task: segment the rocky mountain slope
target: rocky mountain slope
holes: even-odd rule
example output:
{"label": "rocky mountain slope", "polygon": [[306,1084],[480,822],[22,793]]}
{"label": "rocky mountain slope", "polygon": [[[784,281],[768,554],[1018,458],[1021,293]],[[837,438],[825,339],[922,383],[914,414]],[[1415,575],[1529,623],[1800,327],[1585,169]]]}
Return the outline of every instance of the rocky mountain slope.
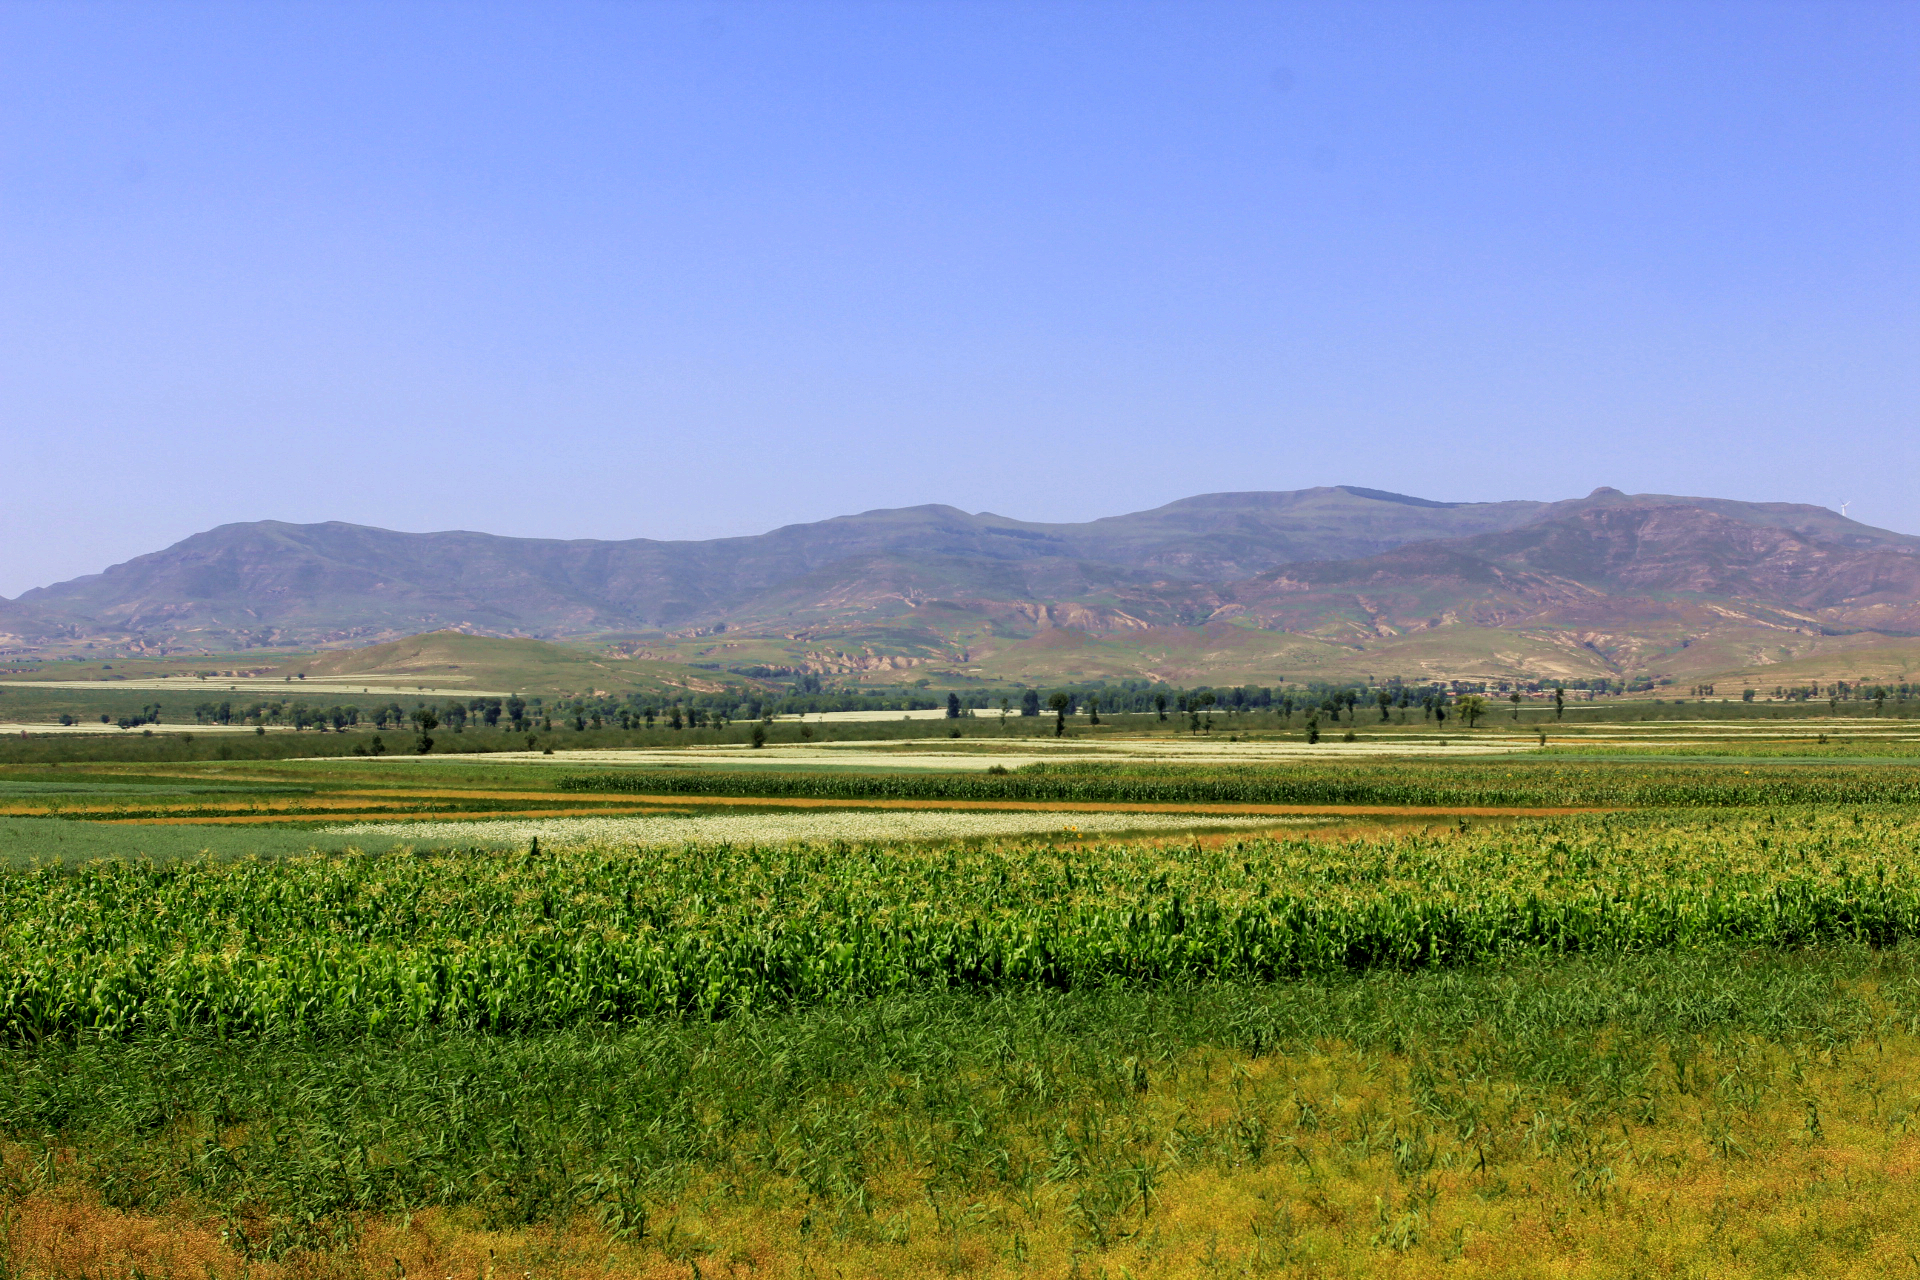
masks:
{"label": "rocky mountain slope", "polygon": [[1695,646],[1741,663],[1784,660],[1806,649],[1796,638],[1862,631],[1920,635],[1920,539],[1863,525],[1818,507],[1598,491],[1570,501],[1451,504],[1345,486],[1284,493],[1216,493],[1085,524],[1041,524],[935,506],[868,512],[747,537],[695,542],[512,539],[470,532],[411,534],[336,523],[300,526],[269,522],[224,526],[89,577],[26,593],[0,606],[0,630],[26,646],[90,639],[133,647],[220,650],[270,644],[364,644],[446,627],[501,636],[599,637],[638,657],[756,664],[769,670],[860,672],[940,665],[981,678],[1015,678],[1093,644],[1107,674],[1153,674],[1188,652],[1197,672],[1229,652],[1241,666],[1284,661],[1295,667],[1401,655],[1414,665],[1560,662],[1562,670],[1628,671]]}
{"label": "rocky mountain slope", "polygon": [[694,542],[519,539],[470,532],[404,533],[339,523],[292,525],[272,521],[222,526],[94,575],[28,592],[0,609],[0,627],[29,639],[160,632],[209,645],[369,640],[452,626],[516,635],[563,636],[617,629],[697,627],[730,617],[779,616],[799,608],[882,607],[893,596],[937,593],[1053,602],[1175,576],[1202,581],[1242,577],[1287,561],[1370,554],[1412,541],[1513,527],[1544,503],[1446,504],[1345,487],[1294,492],[1206,495],[1149,511],[1080,524],[1041,524],[935,506],[876,511],[783,528],[758,536]]}

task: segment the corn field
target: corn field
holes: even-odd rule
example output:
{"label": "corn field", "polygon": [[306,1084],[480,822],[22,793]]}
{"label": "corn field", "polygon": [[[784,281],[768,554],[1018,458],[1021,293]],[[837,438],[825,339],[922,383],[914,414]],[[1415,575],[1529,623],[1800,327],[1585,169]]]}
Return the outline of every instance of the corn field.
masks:
{"label": "corn field", "polygon": [[1532,954],[1636,951],[1711,942],[1789,946],[1834,938],[1886,943],[1920,929],[1920,819],[1783,809],[1747,814],[1584,816],[1330,844],[1268,837],[1205,847],[1001,845],[686,846],[643,851],[606,845],[509,854],[486,850],[166,864],[105,862],[0,875],[0,932],[9,964],[0,976],[0,1034],[19,1042],[69,1034],[204,1030],[224,1035],[393,1032],[430,1027],[500,1032],[677,1016],[712,1017],[898,994],[987,989],[1065,989],[1220,979],[1251,981],[1374,969],[1418,969]]}
{"label": "corn field", "polygon": [[1401,761],[1367,765],[1262,766],[1094,764],[1037,764],[1002,775],[979,772],[922,774],[785,773],[683,769],[634,770],[565,776],[557,784],[560,791],[660,795],[706,795],[826,799],[1116,802],[1182,804],[1213,803],[1553,807],[1743,807],[1819,804],[1912,804],[1920,801],[1920,771],[1908,766],[1731,765],[1603,764],[1586,760],[1569,765],[1509,760],[1494,764]]}

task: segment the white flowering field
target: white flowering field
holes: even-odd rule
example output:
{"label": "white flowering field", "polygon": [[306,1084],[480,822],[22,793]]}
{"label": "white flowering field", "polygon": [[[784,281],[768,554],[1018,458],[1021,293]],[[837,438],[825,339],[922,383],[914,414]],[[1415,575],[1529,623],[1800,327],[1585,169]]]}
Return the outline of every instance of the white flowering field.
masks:
{"label": "white flowering field", "polygon": [[1261,829],[1327,822],[1325,818],[1234,817],[1182,814],[1071,812],[981,812],[925,810],[816,810],[693,815],[605,816],[422,822],[367,822],[329,827],[327,834],[400,838],[427,841],[525,842],[537,838],[550,844],[668,845],[686,843],[761,843],[960,839],[997,836],[1138,833],[1152,834],[1186,830]]}

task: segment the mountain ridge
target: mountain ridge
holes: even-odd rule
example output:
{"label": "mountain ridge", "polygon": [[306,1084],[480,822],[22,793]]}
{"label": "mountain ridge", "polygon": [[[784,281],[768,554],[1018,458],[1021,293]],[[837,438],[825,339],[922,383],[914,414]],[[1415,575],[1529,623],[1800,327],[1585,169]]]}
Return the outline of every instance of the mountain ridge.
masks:
{"label": "mountain ridge", "polygon": [[1622,669],[1714,635],[1757,662],[1769,636],[1849,631],[1920,634],[1920,538],[1864,525],[1819,506],[1595,490],[1582,499],[1455,504],[1354,485],[1208,494],[1082,523],[1037,523],[937,504],[865,511],[734,538],[696,541],[509,538],[470,530],[405,533],[346,523],[228,523],[102,571],[0,601],[0,631],[13,646],[120,644],[134,649],[219,652],[268,645],[358,646],[440,629],[545,639],[596,638],[638,650],[723,634],[760,638],[764,664],[852,671],[975,662],[975,655],[1067,654],[1036,639],[1058,629],[1144,646],[1223,626],[1274,634],[1273,653],[1339,655],[1487,628],[1524,637],[1511,644]]}

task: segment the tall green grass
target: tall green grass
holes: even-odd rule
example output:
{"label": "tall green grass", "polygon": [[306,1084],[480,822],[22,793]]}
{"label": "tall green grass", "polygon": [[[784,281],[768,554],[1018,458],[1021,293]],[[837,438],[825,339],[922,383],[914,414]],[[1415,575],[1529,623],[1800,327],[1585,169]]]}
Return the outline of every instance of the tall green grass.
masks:
{"label": "tall green grass", "polygon": [[[911,1167],[930,1197],[959,1208],[985,1196],[1022,1200],[1064,1186],[1061,1209],[1090,1240],[1139,1215],[1130,1195],[1143,1169],[1236,1170],[1321,1153],[1391,1151],[1420,1133],[1293,1088],[1234,1087],[1226,1108],[1209,1091],[1251,1055],[1314,1054],[1335,1043],[1365,1055],[1406,1054],[1413,1066],[1378,1078],[1414,1116],[1534,1169],[1547,1145],[1617,1140],[1623,1118],[1643,1125],[1691,1091],[1736,1105],[1750,1091],[1794,1088],[1778,1062],[1745,1050],[1749,1042],[1787,1046],[1793,1063],[1870,1037],[1914,1030],[1920,989],[1909,953],[1844,947],[1788,954],[1716,949],[1258,986],[1111,987],[1093,991],[925,994],[722,1022],[658,1020],[623,1029],[583,1027],[510,1038],[443,1030],[342,1042],[224,1039],[203,1033],[0,1046],[0,1133],[24,1152],[7,1170],[19,1190],[78,1176],[117,1208],[161,1210],[184,1202],[227,1217],[233,1243],[259,1257],[335,1245],[355,1214],[469,1206],[487,1226],[590,1220],[698,1258],[706,1242],[674,1235],[665,1209],[695,1191],[773,1212],[806,1209],[822,1237],[885,1231],[887,1172]],[[1155,1119],[1140,1106],[1147,1083],[1204,1106]]]}

